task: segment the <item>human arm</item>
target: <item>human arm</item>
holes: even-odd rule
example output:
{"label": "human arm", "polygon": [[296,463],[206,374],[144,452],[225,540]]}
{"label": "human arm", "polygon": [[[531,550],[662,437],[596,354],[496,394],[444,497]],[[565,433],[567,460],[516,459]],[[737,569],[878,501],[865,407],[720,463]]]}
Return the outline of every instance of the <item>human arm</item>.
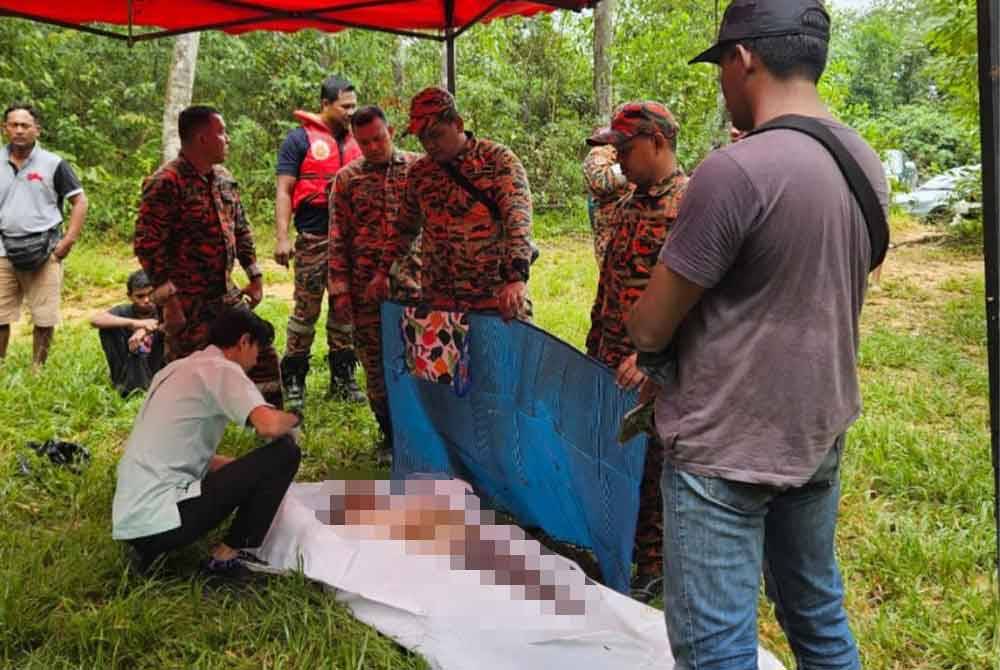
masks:
{"label": "human arm", "polygon": [[308,151],[308,138],[303,128],[297,128],[288,133],[278,150],[276,172],[275,224],[276,240],[274,258],[277,263],[287,268],[292,254],[292,246],[289,236],[293,214],[293,197],[295,185],[298,179],[300,166]]}
{"label": "human arm", "polygon": [[68,227],[66,233],[54,249],[53,253],[58,261],[62,261],[67,257],[81,234],[89,204],[86,194],[82,191],[77,194],[68,198],[71,204]]}
{"label": "human arm", "polygon": [[276,242],[274,256],[276,262],[287,268],[292,251],[292,247],[289,237],[289,233],[292,216],[292,195],[298,178],[291,175],[278,174],[276,188],[275,213]]}
{"label": "human arm", "polygon": [[501,265],[501,274],[504,284],[498,295],[498,307],[504,319],[511,319],[518,313],[526,298],[526,284],[528,280],[533,250],[531,244],[532,204],[530,189],[526,173],[519,159],[509,149],[503,148],[497,158],[496,184],[497,202],[502,220],[505,253]]}
{"label": "human arm", "polygon": [[210,472],[215,472],[237,459],[232,457],[215,454],[210,460],[208,468]]}
{"label": "human arm", "polygon": [[260,436],[266,439],[274,439],[289,433],[301,423],[301,417],[295,414],[276,409],[268,405],[259,405],[252,410],[248,417],[248,422]]}
{"label": "human arm", "polygon": [[62,261],[69,253],[81,234],[88,206],[88,200],[80,182],[68,162],[62,160],[57,167],[53,180],[53,186],[60,200],[65,199],[69,200],[71,207],[66,231],[53,252],[57,260]]}
{"label": "human arm", "polygon": [[728,156],[715,152],[705,159],[694,178],[689,183],[670,237],[663,246],[644,291],[626,318],[626,325],[631,341],[638,351],[657,352],[667,346],[685,317],[706,291],[712,288],[724,278],[736,260],[748,233],[759,219],[763,211],[760,196],[742,169]]}
{"label": "human arm", "polygon": [[247,299],[251,309],[255,308],[261,301],[263,296],[263,274],[257,265],[255,247],[251,228],[238,195],[234,193],[235,197],[235,233],[237,257],[248,278],[248,282],[241,292]]}
{"label": "human arm", "polygon": [[353,213],[349,185],[349,176],[346,170],[341,170],[334,179],[329,202],[328,249],[328,292],[333,303],[335,321],[339,323],[353,323],[353,308],[350,291],[352,274],[350,242],[353,237]]}
{"label": "human arm", "polygon": [[583,172],[588,189],[594,197],[603,201],[611,198],[622,191],[627,185],[627,181],[620,169],[616,169],[617,163],[617,154],[613,146],[603,145],[592,148],[583,161]]}
{"label": "human arm", "polygon": [[670,342],[682,320],[702,296],[704,289],[662,264],[658,264],[655,268],[645,290],[626,318],[626,325],[630,339],[638,351],[656,352],[662,350]]}
{"label": "human arm", "polygon": [[423,216],[419,201],[419,176],[425,168],[427,159],[421,159],[411,168],[399,209],[398,217],[392,222],[396,234],[394,239],[386,243],[381,262],[367,288],[365,294],[365,300],[384,300],[388,295],[388,278],[393,264],[410,251],[414,241],[421,232]]}
{"label": "human arm", "polygon": [[119,316],[114,314],[110,311],[103,311],[94,314],[90,319],[90,324],[94,327],[100,329],[126,328],[135,331],[143,330],[148,334],[158,329],[160,323],[155,319],[136,319]]}

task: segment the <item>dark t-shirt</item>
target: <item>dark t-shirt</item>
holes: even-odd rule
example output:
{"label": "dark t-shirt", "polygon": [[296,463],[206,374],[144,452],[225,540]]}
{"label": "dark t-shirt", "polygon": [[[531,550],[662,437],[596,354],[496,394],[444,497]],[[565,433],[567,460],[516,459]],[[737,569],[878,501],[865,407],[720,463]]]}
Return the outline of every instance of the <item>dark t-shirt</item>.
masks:
{"label": "dark t-shirt", "polygon": [[[300,165],[305,158],[309,148],[308,136],[304,128],[298,127],[289,132],[279,150],[277,162],[276,175],[281,175],[298,177]],[[309,205],[304,205],[295,210],[293,221],[297,231],[307,233],[322,234],[328,231],[328,211],[326,207],[317,207]]]}
{"label": "dark t-shirt", "polygon": [[[678,375],[674,385],[661,391],[656,404],[656,426],[667,447],[666,456],[677,468],[702,475],[783,487],[801,485],[811,477],[835,441],[860,414],[861,404],[856,366],[859,338],[858,322],[867,284],[870,244],[863,215],[832,155],[812,138],[793,130],[775,130],[751,137],[711,153],[693,174],[675,226],[659,257],[667,267],[707,290],[677,330]],[[886,208],[889,192],[878,156],[853,130],[832,121],[826,123],[857,159]]]}

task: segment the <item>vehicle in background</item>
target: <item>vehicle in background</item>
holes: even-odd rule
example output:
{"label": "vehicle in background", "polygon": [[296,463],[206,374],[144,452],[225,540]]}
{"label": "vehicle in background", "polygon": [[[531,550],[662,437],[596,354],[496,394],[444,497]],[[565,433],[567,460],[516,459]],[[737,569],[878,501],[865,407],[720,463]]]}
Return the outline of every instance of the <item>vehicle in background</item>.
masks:
{"label": "vehicle in background", "polygon": [[893,202],[901,207],[907,213],[936,223],[945,222],[953,223],[962,218],[976,215],[982,206],[978,195],[979,189],[977,184],[980,173],[980,164],[952,168],[930,179],[911,192],[898,194],[893,197]]}

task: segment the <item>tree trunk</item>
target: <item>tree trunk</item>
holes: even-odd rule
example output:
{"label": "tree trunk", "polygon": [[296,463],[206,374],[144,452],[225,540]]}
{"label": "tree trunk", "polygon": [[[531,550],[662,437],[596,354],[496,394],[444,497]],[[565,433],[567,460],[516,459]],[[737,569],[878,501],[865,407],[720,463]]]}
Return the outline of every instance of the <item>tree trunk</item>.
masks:
{"label": "tree trunk", "polygon": [[191,104],[200,37],[200,32],[179,35],[175,39],[172,62],[167,84],[163,121],[162,144],[162,161],[166,162],[176,157],[180,148],[180,142],[177,125],[180,112]]}
{"label": "tree trunk", "polygon": [[610,120],[613,108],[612,75],[610,55],[610,48],[614,29],[613,24],[614,0],[600,0],[594,8],[593,47],[593,79],[595,98],[595,111],[603,123]]}
{"label": "tree trunk", "polygon": [[404,70],[406,46],[405,38],[402,36],[396,36],[395,41],[395,47],[392,58],[393,81],[395,88],[395,97],[400,97],[404,91],[405,85],[405,77]]}

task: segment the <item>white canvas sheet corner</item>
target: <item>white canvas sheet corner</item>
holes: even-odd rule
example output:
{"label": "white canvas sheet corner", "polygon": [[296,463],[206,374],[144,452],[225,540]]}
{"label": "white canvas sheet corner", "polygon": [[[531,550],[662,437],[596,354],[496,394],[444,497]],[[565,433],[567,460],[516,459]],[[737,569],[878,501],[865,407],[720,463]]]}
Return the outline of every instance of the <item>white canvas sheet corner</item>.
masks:
{"label": "white canvas sheet corner", "polygon": [[[463,569],[462,540],[444,543],[451,551],[441,551],[442,545],[405,539],[388,539],[386,529],[363,524],[337,525],[327,524],[331,493],[342,489],[343,483],[293,484],[259,553],[276,569],[302,570],[306,576],[333,588],[338,600],[348,605],[355,616],[425,658],[433,668],[444,670],[549,670],[555,666],[592,670],[648,669],[667,670],[674,668],[661,612],[587,579],[576,564],[560,556],[539,553],[536,541],[526,540],[517,527],[478,524],[478,536],[495,542],[505,555],[495,570]],[[455,480],[435,483],[461,505],[478,517],[478,499]],[[548,598],[508,577],[511,565],[525,567],[543,584],[551,585]],[[768,651],[760,649],[760,670],[783,670],[783,665]],[[407,494],[409,511],[423,504]]]}

